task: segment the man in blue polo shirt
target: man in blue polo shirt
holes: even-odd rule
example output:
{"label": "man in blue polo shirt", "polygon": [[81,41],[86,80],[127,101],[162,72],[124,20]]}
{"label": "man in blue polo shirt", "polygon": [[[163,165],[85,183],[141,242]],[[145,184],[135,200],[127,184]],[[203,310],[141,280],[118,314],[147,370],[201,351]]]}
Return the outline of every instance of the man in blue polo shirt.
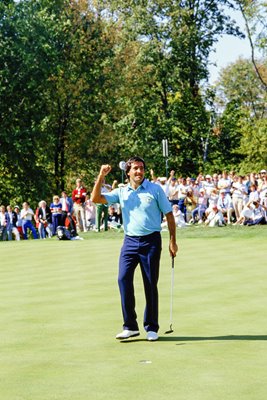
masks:
{"label": "man in blue polo shirt", "polygon": [[144,327],[147,333],[147,340],[154,341],[158,339],[158,291],[157,287],[159,272],[161,249],[161,213],[165,214],[170,234],[169,250],[171,257],[175,257],[178,249],[176,242],[176,227],[170,203],[161,187],[145,179],[145,161],[139,157],[131,157],[126,164],[125,171],[129,181],[127,186],[117,188],[108,193],[101,193],[102,182],[111,169],[110,165],[102,165],[92,193],[92,202],[97,203],[119,203],[121,207],[125,236],[120,256],[118,281],[120,290],[123,320],[123,331],[116,336],[117,339],[122,340],[140,335],[135,309],[134,276],[135,267],[140,264],[145,291],[146,305],[144,316]]}

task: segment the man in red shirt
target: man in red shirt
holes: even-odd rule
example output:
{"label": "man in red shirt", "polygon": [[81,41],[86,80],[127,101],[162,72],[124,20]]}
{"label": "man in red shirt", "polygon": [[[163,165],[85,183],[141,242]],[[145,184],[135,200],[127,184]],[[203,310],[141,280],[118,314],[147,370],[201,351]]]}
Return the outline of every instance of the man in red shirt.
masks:
{"label": "man in red shirt", "polygon": [[82,186],[82,182],[81,179],[77,179],[76,182],[76,189],[73,190],[72,195],[74,214],[76,219],[77,227],[81,231],[87,232],[86,224],[85,211],[85,210],[84,206],[86,194],[86,189]]}

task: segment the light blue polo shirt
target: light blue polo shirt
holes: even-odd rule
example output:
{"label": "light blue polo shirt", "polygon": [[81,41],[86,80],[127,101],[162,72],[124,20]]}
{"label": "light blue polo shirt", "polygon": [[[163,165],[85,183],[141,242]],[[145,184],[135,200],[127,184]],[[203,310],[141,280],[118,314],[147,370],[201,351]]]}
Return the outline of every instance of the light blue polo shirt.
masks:
{"label": "light blue polo shirt", "polygon": [[117,188],[107,193],[102,193],[109,204],[116,203],[120,204],[122,212],[123,223],[125,234],[131,236],[144,236],[157,231],[161,231],[161,213],[166,214],[172,211],[171,205],[164,192],[160,186],[145,179],[144,180],[141,185],[135,190],[128,184],[127,186],[121,188]]}

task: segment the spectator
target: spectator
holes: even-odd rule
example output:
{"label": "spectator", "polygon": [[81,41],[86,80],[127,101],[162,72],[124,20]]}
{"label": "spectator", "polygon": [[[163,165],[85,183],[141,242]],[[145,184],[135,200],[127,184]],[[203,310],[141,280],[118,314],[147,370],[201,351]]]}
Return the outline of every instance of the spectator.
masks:
{"label": "spectator", "polygon": [[207,218],[205,221],[205,225],[209,226],[210,227],[221,226],[225,225],[225,223],[224,218],[222,212],[218,209],[216,205],[213,205],[212,210],[207,217]]}
{"label": "spectator", "polygon": [[187,190],[187,195],[184,201],[184,202],[186,209],[186,221],[188,224],[192,217],[192,211],[196,208],[197,204],[197,198],[194,196],[192,188]]}
{"label": "spectator", "polygon": [[244,221],[244,225],[248,225],[248,226],[261,224],[264,223],[265,223],[265,217],[264,208],[259,202],[255,202],[255,201],[247,204],[247,207],[253,210],[252,211],[250,218],[249,218]]}
{"label": "spectator", "polygon": [[16,221],[16,226],[19,232],[20,236],[20,238],[23,238],[22,223],[21,215],[20,213],[20,209],[18,205],[16,205],[15,207],[14,205],[14,210]]}
{"label": "spectator", "polygon": [[185,178],[181,178],[179,179],[178,190],[178,205],[179,209],[186,218],[186,210],[185,199],[187,195],[187,191],[186,180]]}
{"label": "spectator", "polygon": [[85,207],[86,219],[87,229],[89,229],[94,226],[95,226],[96,222],[96,208],[95,204],[91,200],[89,195],[86,195],[85,202]]}
{"label": "spectator", "polygon": [[211,175],[207,175],[206,174],[205,179],[202,183],[202,186],[205,190],[207,196],[210,197],[212,191],[215,187],[214,183],[213,183]]}
{"label": "spectator", "polygon": [[87,232],[86,221],[84,205],[86,193],[86,189],[82,186],[82,182],[81,179],[77,179],[76,182],[76,187],[73,191],[72,194],[72,198],[74,205],[73,204],[74,211],[74,215],[76,219],[77,226],[77,230]]}
{"label": "spectator", "polygon": [[[108,204],[96,204],[96,230],[100,233],[102,222],[104,226],[104,230],[107,231],[108,229]],[[103,181],[101,189],[101,193],[104,194],[110,192],[112,188],[109,184],[108,186],[105,181]]]}
{"label": "spectator", "polygon": [[17,218],[17,214],[13,211],[11,206],[9,204],[7,207],[6,217],[7,225],[7,230],[8,240],[12,240],[12,234],[14,234],[17,241],[20,240],[20,235],[18,230],[16,226]]}
{"label": "spectator", "polygon": [[72,234],[75,237],[77,233],[76,230],[76,225],[74,221],[72,216],[73,212],[73,201],[71,197],[68,197],[66,192],[62,191],[61,195],[60,202],[62,205],[61,225],[62,226],[64,226],[69,227]]}
{"label": "spectator", "polygon": [[121,223],[121,216],[117,213],[115,208],[114,205],[110,205],[108,208],[108,224],[109,228],[113,228],[117,229],[121,228],[122,224]]}
{"label": "spectator", "polygon": [[56,234],[57,227],[61,225],[62,209],[62,203],[61,205],[59,196],[55,195],[54,197],[53,195],[53,201],[50,205],[50,209],[52,216],[52,235],[55,236]]}
{"label": "spectator", "polygon": [[38,239],[38,236],[35,227],[33,226],[32,219],[34,217],[34,213],[32,209],[30,208],[28,203],[24,201],[23,206],[21,212],[22,226],[23,236],[26,241],[28,238],[28,232],[27,234],[28,229],[31,231],[34,239]]}
{"label": "spectator", "polygon": [[219,198],[217,204],[218,209],[223,215],[227,223],[227,224],[231,224],[232,217],[233,211],[234,211],[231,197],[226,191],[226,189],[221,189],[220,192]]}
{"label": "spectator", "polygon": [[169,200],[172,205],[177,204],[178,204],[178,189],[177,180],[174,176],[174,170],[172,170],[170,174],[170,176],[167,182],[168,184],[168,188]]}
{"label": "spectator", "polygon": [[249,186],[253,185],[252,184],[256,186],[257,189],[258,184],[256,178],[256,174],[252,172],[249,174]]}
{"label": "spectator", "polygon": [[258,175],[258,186],[259,186],[263,183],[265,176],[266,178],[266,173],[267,173],[265,169],[262,169]]}
{"label": "spectator", "polygon": [[265,193],[265,195],[263,199],[262,198],[260,203],[261,204],[264,210],[265,223],[267,223],[267,193]]}
{"label": "spectator", "polygon": [[263,200],[267,192],[267,176],[265,172],[262,172],[266,170],[262,170],[261,173],[261,181],[258,187],[259,197],[261,202]]}
{"label": "spectator", "polygon": [[186,225],[185,219],[183,214],[181,210],[180,211],[178,204],[177,206],[176,204],[172,206],[173,216],[174,214],[175,225],[180,228],[185,227]]}
{"label": "spectator", "polygon": [[6,210],[4,205],[1,205],[0,210],[0,240],[5,241],[7,240],[7,225],[6,214]]}
{"label": "spectator", "polygon": [[219,179],[218,184],[218,188],[219,190],[224,189],[226,190],[226,193],[230,194],[231,186],[232,183],[230,178],[228,176],[226,171],[223,171],[222,173],[222,177]]}
{"label": "spectator", "polygon": [[258,193],[257,188],[255,184],[251,184],[249,188],[249,202],[258,201],[259,201],[260,197],[259,196],[259,191]]}
{"label": "spectator", "polygon": [[234,177],[234,182],[233,182],[231,191],[232,193],[232,200],[236,218],[238,220],[241,215],[241,210],[242,212],[245,202],[246,204],[245,200],[247,197],[247,189],[245,185],[243,183],[243,177],[239,175],[239,176]]}
{"label": "spectator", "polygon": [[203,221],[203,217],[207,208],[207,197],[203,188],[202,187],[199,191],[199,196],[197,202],[197,206],[192,212],[193,223],[196,223],[197,221],[197,216],[198,218],[198,222],[200,225]]}
{"label": "spectator", "polygon": [[218,187],[219,177],[217,173],[214,173],[212,177],[212,182],[213,180],[214,187],[218,189]]}
{"label": "spectator", "polygon": [[158,183],[160,185],[164,192],[168,199],[169,197],[169,186],[167,182],[167,177],[159,177],[158,180],[159,181],[155,183]]}
{"label": "spectator", "polygon": [[[174,218],[176,227],[182,228],[186,226],[186,223],[183,215],[177,204],[174,204],[172,207],[172,211]],[[162,222],[161,225],[162,230],[168,231],[168,223],[166,217],[164,217]]]}
{"label": "spectator", "polygon": [[52,237],[52,216],[51,211],[47,204],[43,199],[41,202],[40,200],[39,206],[37,212],[38,226],[38,230],[40,239],[45,239],[48,234],[49,239],[50,238]]}
{"label": "spectator", "polygon": [[194,181],[193,179],[192,186],[193,196],[197,199],[199,195],[199,191],[201,188],[201,187],[197,179],[195,179]]}
{"label": "spectator", "polygon": [[206,193],[208,198],[208,207],[206,211],[205,210],[205,215],[208,215],[212,210],[214,205],[217,205],[218,200],[219,196],[216,188],[213,188],[209,194],[208,195],[206,191]]}

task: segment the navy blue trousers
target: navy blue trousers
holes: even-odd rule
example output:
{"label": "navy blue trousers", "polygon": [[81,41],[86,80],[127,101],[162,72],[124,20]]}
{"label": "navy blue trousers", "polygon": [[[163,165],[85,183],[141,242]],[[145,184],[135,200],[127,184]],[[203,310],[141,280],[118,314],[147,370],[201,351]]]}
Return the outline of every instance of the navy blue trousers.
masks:
{"label": "navy blue trousers", "polygon": [[146,302],[143,325],[146,331],[152,331],[157,332],[159,328],[158,319],[158,291],[157,286],[159,275],[159,270],[161,250],[161,236],[159,232],[155,232],[149,235],[138,237],[125,236],[120,256],[119,265],[119,272],[118,281],[121,298],[122,312],[124,321],[123,328],[131,330],[139,330],[135,308],[134,279],[134,273],[138,264],[140,264],[144,287]]}

